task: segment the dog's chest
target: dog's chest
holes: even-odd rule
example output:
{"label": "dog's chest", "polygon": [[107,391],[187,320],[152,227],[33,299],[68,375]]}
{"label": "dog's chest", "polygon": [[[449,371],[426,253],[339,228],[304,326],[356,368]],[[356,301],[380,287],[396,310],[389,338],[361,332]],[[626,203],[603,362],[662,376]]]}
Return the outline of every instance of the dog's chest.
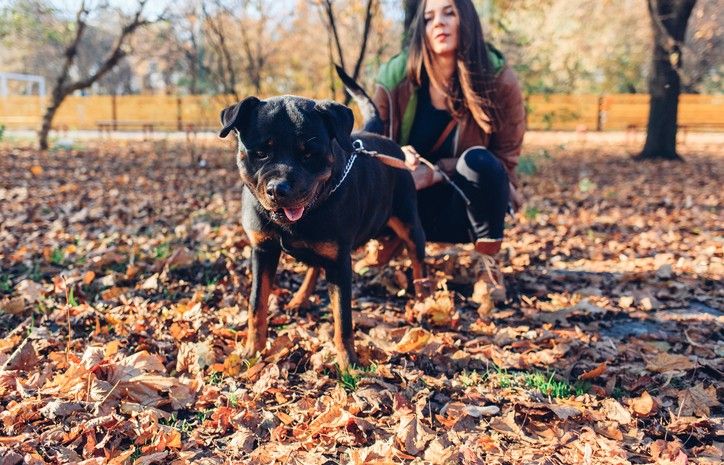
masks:
{"label": "dog's chest", "polygon": [[337,261],[339,253],[339,246],[337,242],[320,240],[319,241],[305,240],[288,236],[283,236],[279,238],[282,250],[297,259],[311,265],[318,265],[327,262],[332,262]]}

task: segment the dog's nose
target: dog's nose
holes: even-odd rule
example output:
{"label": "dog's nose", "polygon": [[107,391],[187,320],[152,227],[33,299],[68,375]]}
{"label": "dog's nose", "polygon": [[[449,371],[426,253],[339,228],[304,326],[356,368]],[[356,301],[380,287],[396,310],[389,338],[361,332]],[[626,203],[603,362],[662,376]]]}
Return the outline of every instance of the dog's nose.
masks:
{"label": "dog's nose", "polygon": [[291,192],[291,187],[289,183],[285,181],[273,181],[268,184],[266,189],[268,196],[272,199],[277,200],[281,200],[289,196]]}

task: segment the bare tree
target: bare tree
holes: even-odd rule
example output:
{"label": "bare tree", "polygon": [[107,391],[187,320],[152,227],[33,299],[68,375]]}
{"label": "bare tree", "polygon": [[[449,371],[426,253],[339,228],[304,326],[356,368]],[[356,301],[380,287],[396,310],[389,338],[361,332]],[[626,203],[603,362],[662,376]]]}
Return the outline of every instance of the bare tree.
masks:
{"label": "bare tree", "polygon": [[274,38],[287,17],[280,17],[273,22],[269,4],[263,0],[238,0],[230,3],[218,0],[214,4],[213,14],[204,7],[206,19],[206,36],[211,53],[211,58],[215,64],[212,68],[212,76],[222,87],[224,92],[233,95],[238,99],[238,83],[242,82],[249,85],[258,96],[262,91],[262,87],[270,58],[277,52],[277,45]]}
{"label": "bare tree", "polygon": [[697,0],[648,0],[648,7],[654,34],[654,46],[651,75],[649,85],[651,98],[650,103],[646,142],[642,151],[637,158],[642,159],[680,159],[676,149],[678,103],[683,75],[682,56],[688,20]]}
{"label": "bare tree", "polygon": [[420,3],[420,0],[404,0],[403,4],[404,6],[404,25],[402,41],[403,47],[407,46],[409,42],[410,27],[417,11],[417,9]]}
{"label": "bare tree", "polygon": [[[209,14],[205,4],[203,8],[206,25],[208,29],[207,37],[210,46],[215,50],[214,58],[216,66],[212,68],[212,74],[221,86],[224,94],[233,95],[235,100],[240,100],[239,96],[236,90],[237,78],[237,67],[234,53],[232,53],[229,43],[229,39],[224,26],[225,17],[219,14],[215,15]],[[216,6],[221,6],[218,2]]]}
{"label": "bare tree", "polygon": [[[379,2],[375,0],[367,0],[365,11],[364,24],[360,47],[351,76],[356,80],[358,79],[362,64],[364,60],[367,44],[368,44],[372,20],[379,8]],[[328,31],[334,40],[335,45],[340,66],[346,71],[345,61],[336,22],[333,4],[333,0],[321,0],[318,4],[322,9],[326,18]],[[351,95],[345,95],[345,104],[349,104],[351,100]],[[334,63],[330,63],[331,68]]]}
{"label": "bare tree", "polygon": [[84,33],[88,25],[88,20],[91,10],[83,0],[77,12],[75,22],[75,34],[71,42],[65,49],[63,62],[60,73],[53,84],[50,103],[46,109],[38,135],[40,150],[48,150],[48,137],[54,116],[65,98],[77,90],[88,88],[114,68],[126,54],[124,47],[130,36],[139,28],[151,23],[143,17],[143,10],[147,0],[139,0],[136,11],[132,14],[131,18],[122,28],[111,50],[93,73],[84,78],[72,81],[70,75],[71,69],[79,53],[79,46]]}

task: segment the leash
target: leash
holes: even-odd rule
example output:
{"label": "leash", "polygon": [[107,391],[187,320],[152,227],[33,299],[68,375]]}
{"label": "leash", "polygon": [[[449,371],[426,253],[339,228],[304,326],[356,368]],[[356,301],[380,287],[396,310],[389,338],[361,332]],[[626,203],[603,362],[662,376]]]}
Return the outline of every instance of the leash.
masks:
{"label": "leash", "polygon": [[[346,168],[342,179],[335,187],[332,192],[338,188],[346,177],[355,159],[357,154],[364,154],[377,159],[384,164],[395,168],[409,171],[409,167],[401,159],[387,155],[381,154],[379,152],[366,150],[363,143],[360,139],[356,139],[353,143],[354,151]],[[443,171],[436,165],[432,163],[423,157],[419,157],[419,161],[429,167],[431,170],[439,172],[444,181],[448,183],[462,198],[465,202],[467,206],[471,206],[471,201],[457,184]]]}

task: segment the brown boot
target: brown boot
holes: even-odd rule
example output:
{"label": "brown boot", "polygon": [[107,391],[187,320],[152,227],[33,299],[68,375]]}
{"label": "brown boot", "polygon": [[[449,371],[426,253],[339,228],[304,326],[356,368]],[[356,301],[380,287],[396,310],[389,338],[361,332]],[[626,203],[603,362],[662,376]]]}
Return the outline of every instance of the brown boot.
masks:
{"label": "brown boot", "polygon": [[475,283],[471,300],[480,304],[478,311],[481,315],[489,314],[497,304],[504,303],[506,296],[506,291],[504,283],[503,275],[499,268],[495,255],[500,249],[501,241],[478,241],[475,245],[475,249],[479,256],[481,267],[480,273]]}
{"label": "brown boot", "polygon": [[367,251],[366,256],[354,264],[353,270],[358,273],[362,272],[365,268],[382,266],[386,264],[401,252],[404,247],[403,241],[397,236],[392,236],[369,241],[366,247]]}

